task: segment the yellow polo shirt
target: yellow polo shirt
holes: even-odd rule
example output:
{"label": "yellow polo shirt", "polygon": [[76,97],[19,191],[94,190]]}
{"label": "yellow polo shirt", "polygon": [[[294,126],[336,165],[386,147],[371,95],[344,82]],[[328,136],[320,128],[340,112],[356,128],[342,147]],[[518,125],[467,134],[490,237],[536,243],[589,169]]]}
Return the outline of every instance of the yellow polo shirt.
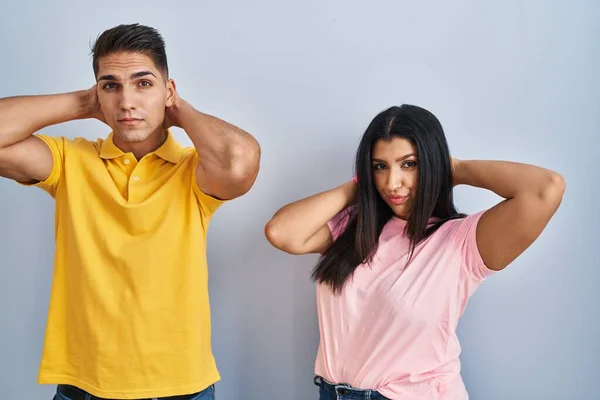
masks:
{"label": "yellow polo shirt", "polygon": [[201,391],[220,379],[211,349],[211,333],[206,252],[206,235],[211,217],[222,202],[204,194],[197,186],[194,174],[199,157],[193,148],[182,148],[169,133],[166,141],[159,149],[137,161],[132,153],[124,153],[114,145],[111,134],[107,139],[94,142],[79,138],[74,140],[38,135],[52,151],[54,166],[48,179],[37,184],[55,198],[55,264],[45,339],[39,375],[39,384],[71,384],[102,398],[129,399],[173,396]]}

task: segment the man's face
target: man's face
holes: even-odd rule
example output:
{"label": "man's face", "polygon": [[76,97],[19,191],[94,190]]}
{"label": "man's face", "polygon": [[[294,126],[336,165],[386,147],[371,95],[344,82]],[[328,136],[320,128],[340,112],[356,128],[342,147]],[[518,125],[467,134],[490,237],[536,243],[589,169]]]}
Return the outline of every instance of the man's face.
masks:
{"label": "man's face", "polygon": [[130,52],[120,52],[107,55],[99,59],[97,76],[98,98],[101,110],[107,123],[112,129],[117,139],[125,143],[143,142],[153,134],[162,129],[165,113],[165,108],[172,105],[174,98],[174,86],[172,81],[167,79],[156,66],[151,58],[142,53]]}

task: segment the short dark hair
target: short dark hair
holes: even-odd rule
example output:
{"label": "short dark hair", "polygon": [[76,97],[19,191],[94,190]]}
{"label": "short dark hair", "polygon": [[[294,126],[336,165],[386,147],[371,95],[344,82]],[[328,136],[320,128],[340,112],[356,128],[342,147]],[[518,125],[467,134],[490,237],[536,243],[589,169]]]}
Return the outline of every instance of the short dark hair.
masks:
{"label": "short dark hair", "polygon": [[142,25],[137,24],[119,25],[107,30],[100,34],[92,46],[93,66],[95,77],[98,72],[100,58],[116,52],[136,52],[145,54],[152,59],[156,67],[163,73],[165,77],[168,77],[168,66],[164,40],[161,34],[154,28]]}

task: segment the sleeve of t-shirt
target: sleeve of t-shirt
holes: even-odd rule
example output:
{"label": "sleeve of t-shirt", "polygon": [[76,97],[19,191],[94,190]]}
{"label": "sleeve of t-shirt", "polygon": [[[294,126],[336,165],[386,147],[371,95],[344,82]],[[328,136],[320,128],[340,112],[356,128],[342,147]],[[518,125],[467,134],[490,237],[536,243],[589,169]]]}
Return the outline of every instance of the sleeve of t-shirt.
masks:
{"label": "sleeve of t-shirt", "polygon": [[24,186],[35,186],[41,188],[55,198],[57,188],[63,175],[64,169],[64,163],[66,152],[68,147],[67,145],[68,139],[61,137],[55,137],[44,135],[34,135],[46,144],[51,152],[53,160],[53,165],[51,173],[45,180],[37,182],[17,182]]}
{"label": "sleeve of t-shirt", "polygon": [[463,219],[458,223],[458,227],[455,234],[455,238],[458,249],[462,259],[462,266],[467,275],[479,281],[484,280],[495,272],[487,267],[484,262],[479,251],[476,239],[476,231],[478,223],[485,210],[469,216]]}
{"label": "sleeve of t-shirt", "polygon": [[343,233],[347,226],[350,218],[350,214],[351,208],[349,207],[340,212],[330,220],[327,224],[331,232],[334,241]]}
{"label": "sleeve of t-shirt", "polygon": [[214,197],[202,191],[198,186],[196,178],[197,167],[199,159],[198,153],[194,152],[194,159],[192,164],[194,169],[192,177],[192,186],[203,216],[208,219],[215,213],[218,208],[226,202],[225,200],[221,200]]}

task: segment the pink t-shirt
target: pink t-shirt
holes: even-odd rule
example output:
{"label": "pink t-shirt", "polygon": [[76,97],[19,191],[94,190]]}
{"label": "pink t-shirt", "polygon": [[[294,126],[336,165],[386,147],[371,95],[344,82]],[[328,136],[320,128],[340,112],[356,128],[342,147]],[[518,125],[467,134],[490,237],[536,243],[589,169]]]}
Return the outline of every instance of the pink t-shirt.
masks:
{"label": "pink t-shirt", "polygon": [[[380,236],[378,249],[371,265],[359,265],[339,296],[335,295],[327,285],[317,284],[317,302],[320,330],[320,343],[314,372],[332,383],[345,383],[357,388],[378,390],[381,394],[392,399],[447,400],[467,400],[468,395],[460,375],[460,345],[456,335],[456,327],[469,298],[484,279],[494,272],[484,265],[476,244],[476,225],[483,212],[463,218],[446,222],[432,235],[417,246],[410,264],[406,266],[410,242],[403,232],[407,222],[393,217],[385,226]],[[342,233],[348,222],[348,211],[343,211],[328,224],[335,240]]]}

